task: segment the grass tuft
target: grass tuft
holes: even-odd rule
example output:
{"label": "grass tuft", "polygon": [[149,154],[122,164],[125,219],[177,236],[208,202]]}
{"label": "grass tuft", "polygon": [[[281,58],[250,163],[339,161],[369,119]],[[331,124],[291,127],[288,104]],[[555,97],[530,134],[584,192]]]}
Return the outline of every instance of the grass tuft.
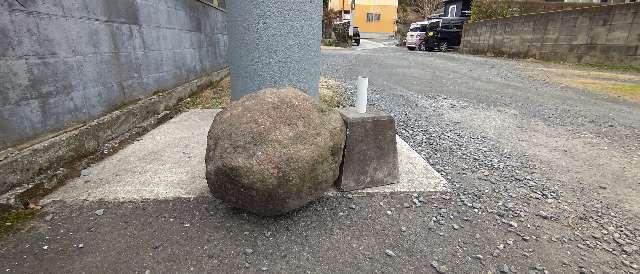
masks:
{"label": "grass tuft", "polygon": [[331,108],[336,108],[345,107],[344,102],[345,102],[346,92],[344,87],[338,82],[334,80],[325,77],[321,77],[320,82],[320,102],[324,105]]}
{"label": "grass tuft", "polygon": [[586,63],[588,64],[574,64],[575,66],[580,67],[593,69],[604,70],[610,70],[627,72],[631,72],[640,73],[640,66],[620,65],[614,65],[594,64],[590,64]]}
{"label": "grass tuft", "polygon": [[36,214],[38,210],[32,209],[17,209],[3,212],[0,215],[0,239],[6,236],[14,233],[18,231],[23,227],[25,223],[31,220]]}
{"label": "grass tuft", "polygon": [[226,77],[221,80],[214,83],[210,86],[200,91],[188,98],[184,100],[180,103],[180,107],[182,110],[193,109],[211,109],[224,108],[228,106],[230,102],[230,77]]}

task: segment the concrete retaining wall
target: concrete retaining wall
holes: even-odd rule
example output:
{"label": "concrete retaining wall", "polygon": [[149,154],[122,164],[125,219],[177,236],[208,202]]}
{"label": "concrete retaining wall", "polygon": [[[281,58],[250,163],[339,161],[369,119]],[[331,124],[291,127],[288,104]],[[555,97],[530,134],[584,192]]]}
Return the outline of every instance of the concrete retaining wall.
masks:
{"label": "concrete retaining wall", "polygon": [[29,0],[7,0],[0,3],[0,150],[31,140],[43,134],[57,131],[98,118],[125,105],[151,96],[158,91],[168,90],[225,68],[227,64],[227,36],[226,15],[224,11],[204,2],[193,0],[61,0],[51,1]]}
{"label": "concrete retaining wall", "polygon": [[195,92],[211,86],[228,74],[228,69],[223,69],[205,76],[195,79],[170,90],[164,91],[108,114],[86,124],[58,133],[54,136],[38,143],[18,150],[8,149],[0,152],[0,203],[0,211],[7,206],[23,204],[50,192],[68,179],[79,175],[80,170],[105,157],[174,116],[179,110],[176,106],[179,102]]}
{"label": "concrete retaining wall", "polygon": [[551,61],[563,61],[575,63],[588,63],[614,65],[627,65],[640,66],[640,3],[631,3],[574,9],[487,20],[465,24],[462,43],[462,52],[470,54],[483,54],[521,58],[532,58]]}

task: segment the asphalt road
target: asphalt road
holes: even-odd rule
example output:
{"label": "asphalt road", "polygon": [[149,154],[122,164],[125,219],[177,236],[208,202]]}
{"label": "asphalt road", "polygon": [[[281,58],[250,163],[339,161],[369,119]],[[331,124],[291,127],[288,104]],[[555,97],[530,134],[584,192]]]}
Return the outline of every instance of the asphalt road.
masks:
{"label": "asphalt road", "polygon": [[[207,198],[113,202],[55,203],[45,207],[37,218],[25,230],[0,241],[0,265],[9,272],[254,272],[411,272],[484,273],[489,272],[640,272],[640,202],[640,136],[640,105],[609,96],[565,87],[526,74],[527,65],[520,62],[447,53],[409,52],[399,48],[382,47],[363,50],[323,50],[323,74],[343,83],[350,94],[357,75],[370,76],[370,105],[393,114],[400,135],[450,182],[453,191],[442,193],[401,193],[326,197],[299,211],[276,219],[265,219],[232,211],[215,199]],[[417,195],[426,201],[419,206],[412,202]],[[94,212],[103,208],[102,216]]]}

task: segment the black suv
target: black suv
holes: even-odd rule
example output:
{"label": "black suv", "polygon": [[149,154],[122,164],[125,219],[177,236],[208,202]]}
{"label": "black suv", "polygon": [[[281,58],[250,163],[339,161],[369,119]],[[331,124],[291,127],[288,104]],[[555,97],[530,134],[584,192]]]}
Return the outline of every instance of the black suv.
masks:
{"label": "black suv", "polygon": [[357,45],[355,46],[360,46],[360,41],[361,43],[359,28],[357,27],[353,27],[353,37],[352,35],[353,42]]}
{"label": "black suv", "polygon": [[425,36],[422,40],[419,49],[422,50],[431,51],[437,49],[444,52],[445,51],[452,47],[458,47],[461,43],[463,24],[469,19],[466,17],[451,17],[449,18],[441,18],[432,22],[425,26],[426,30]]}

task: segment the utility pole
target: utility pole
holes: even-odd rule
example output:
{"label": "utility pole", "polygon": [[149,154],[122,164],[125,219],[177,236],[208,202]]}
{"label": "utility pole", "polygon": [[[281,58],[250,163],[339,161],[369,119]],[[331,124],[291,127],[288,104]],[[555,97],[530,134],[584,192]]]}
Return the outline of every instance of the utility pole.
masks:
{"label": "utility pole", "polygon": [[351,0],[350,7],[350,12],[349,29],[349,35],[352,36],[353,36],[353,29],[354,25],[353,22],[355,18],[355,0]]}
{"label": "utility pole", "polygon": [[232,99],[236,100],[245,95],[270,87],[285,87],[289,86],[298,88],[314,98],[319,98],[319,82],[321,70],[320,44],[322,33],[322,19],[323,1],[277,0],[243,1],[236,0],[227,2],[228,18],[228,43],[232,88],[231,93]]}

